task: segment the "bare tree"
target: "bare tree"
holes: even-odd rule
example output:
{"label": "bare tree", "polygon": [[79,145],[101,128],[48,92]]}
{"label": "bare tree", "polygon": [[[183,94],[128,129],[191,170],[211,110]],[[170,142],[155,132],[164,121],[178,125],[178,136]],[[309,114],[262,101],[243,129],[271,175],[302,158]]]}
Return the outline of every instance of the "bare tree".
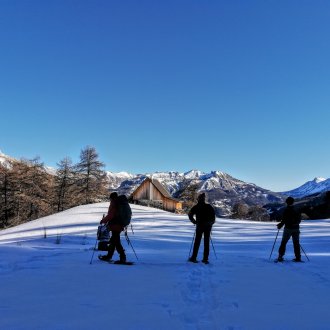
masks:
{"label": "bare tree", "polygon": [[269,221],[270,219],[270,217],[266,209],[260,206],[255,205],[250,207],[248,217],[249,215],[249,219],[257,221]]}
{"label": "bare tree", "polygon": [[245,203],[242,201],[235,204],[232,209],[232,218],[237,219],[242,219],[260,221],[269,221],[270,217],[266,209],[261,206],[257,205],[254,205],[250,206]]}
{"label": "bare tree", "polygon": [[66,209],[70,207],[75,205],[75,196],[74,192],[75,176],[74,167],[70,158],[66,157],[57,164],[58,168],[56,172],[54,186],[56,202],[56,208],[58,212]]}
{"label": "bare tree", "polygon": [[235,204],[234,205],[232,209],[232,218],[237,219],[245,219],[248,217],[249,211],[249,206],[243,202],[239,202]]}
{"label": "bare tree", "polygon": [[80,158],[80,162],[76,165],[77,179],[76,185],[78,190],[78,195],[81,199],[81,203],[86,204],[99,201],[104,199],[107,194],[106,185],[106,174],[103,170],[105,164],[99,161],[99,157],[94,147],[88,146],[81,151]]}
{"label": "bare tree", "polygon": [[15,199],[14,212],[15,210],[15,224],[39,218],[40,216],[44,216],[52,213],[53,210],[51,201],[53,184],[53,176],[46,172],[43,164],[38,157],[31,160],[22,160],[13,163],[12,170],[12,174],[11,178],[14,191]]}
{"label": "bare tree", "polygon": [[4,163],[0,163],[0,228],[4,228],[8,226],[10,218],[12,214],[13,206],[13,192],[11,182],[11,162],[7,161]]}
{"label": "bare tree", "polygon": [[177,197],[181,200],[183,201],[183,211],[188,212],[191,208],[197,201],[199,187],[199,183],[194,180],[189,179],[185,179],[181,184],[179,192],[177,193]]}
{"label": "bare tree", "polygon": [[38,157],[31,160],[11,160],[5,163],[0,163],[0,228],[12,226],[60,211],[77,205],[107,200],[108,194],[106,174],[103,170],[104,164],[98,159],[98,155],[94,147],[86,147],[81,151],[79,164],[73,165],[70,158],[65,158],[58,163],[58,168],[56,174],[49,173]]}

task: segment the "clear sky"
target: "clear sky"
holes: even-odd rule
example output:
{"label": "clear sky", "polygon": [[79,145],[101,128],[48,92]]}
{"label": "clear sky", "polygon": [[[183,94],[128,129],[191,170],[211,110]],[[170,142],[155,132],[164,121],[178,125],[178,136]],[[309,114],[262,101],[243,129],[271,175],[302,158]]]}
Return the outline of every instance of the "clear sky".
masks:
{"label": "clear sky", "polygon": [[88,145],[95,146],[107,170],[140,173],[155,171],[221,170],[239,179],[276,191],[292,189],[317,176],[330,178],[330,18],[330,1],[283,1],[250,1],[138,0],[134,1],[100,0],[58,0],[50,1],[0,0],[0,150],[11,156],[30,158],[39,155],[46,165],[53,166],[67,155],[77,162],[82,148]]}

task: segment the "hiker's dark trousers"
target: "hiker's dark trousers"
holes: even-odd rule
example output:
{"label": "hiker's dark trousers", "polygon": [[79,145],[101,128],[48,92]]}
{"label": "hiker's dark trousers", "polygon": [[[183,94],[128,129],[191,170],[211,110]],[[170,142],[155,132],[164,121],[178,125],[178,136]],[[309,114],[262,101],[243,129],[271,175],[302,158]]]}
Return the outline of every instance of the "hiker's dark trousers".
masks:
{"label": "hiker's dark trousers", "polygon": [[300,258],[301,257],[300,250],[300,244],[299,240],[300,230],[298,229],[292,229],[284,228],[283,236],[279,250],[279,255],[284,257],[286,249],[286,245],[290,238],[292,237],[292,238],[294,249],[295,256],[296,258]]}
{"label": "hiker's dark trousers", "polygon": [[112,231],[112,234],[109,243],[108,256],[112,257],[116,249],[120,256],[121,256],[125,255],[123,247],[121,243],[120,236],[120,232],[118,231]]}
{"label": "hiker's dark trousers", "polygon": [[212,226],[207,225],[197,225],[196,228],[196,232],[194,246],[193,251],[192,258],[195,259],[197,258],[198,252],[203,234],[204,236],[204,243],[203,260],[208,260],[209,252],[210,237]]}

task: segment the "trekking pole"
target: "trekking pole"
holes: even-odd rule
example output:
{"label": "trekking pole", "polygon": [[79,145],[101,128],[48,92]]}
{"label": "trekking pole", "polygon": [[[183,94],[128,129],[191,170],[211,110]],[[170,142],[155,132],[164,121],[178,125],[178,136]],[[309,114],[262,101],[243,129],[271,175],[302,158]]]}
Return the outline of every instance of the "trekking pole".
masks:
{"label": "trekking pole", "polygon": [[217,256],[214,245],[212,240],[211,233],[210,235],[210,239],[213,249],[216,259],[218,259]]}
{"label": "trekking pole", "polygon": [[306,254],[302,246],[300,244],[300,247],[306,257],[309,262],[310,260]]}
{"label": "trekking pole", "polygon": [[128,236],[127,231],[126,229],[125,233],[125,237],[128,244],[129,245],[130,245],[134,253],[137,260],[139,260],[137,256],[134,248]]}
{"label": "trekking pole", "polygon": [[191,245],[188,257],[189,259],[191,255],[191,252],[192,248],[196,233],[196,232],[195,230],[194,234]]}
{"label": "trekking pole", "polygon": [[93,251],[92,258],[91,256],[90,264],[92,264],[93,257],[95,252],[97,243],[97,238],[95,244]]}
{"label": "trekking pole", "polygon": [[269,259],[270,260],[275,246],[276,242],[280,229],[278,229],[278,231],[273,245]]}

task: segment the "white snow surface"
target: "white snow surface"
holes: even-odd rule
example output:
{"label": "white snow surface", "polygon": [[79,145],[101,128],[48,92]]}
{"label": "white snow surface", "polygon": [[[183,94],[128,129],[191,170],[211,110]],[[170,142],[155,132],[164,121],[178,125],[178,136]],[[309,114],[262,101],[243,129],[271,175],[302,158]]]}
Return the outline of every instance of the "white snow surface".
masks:
{"label": "white snow surface", "polygon": [[[156,209],[132,205],[134,234],[129,230],[129,236],[139,259],[138,261],[123,237],[122,241],[129,260],[136,262],[133,266],[112,265],[98,260],[96,250],[92,264],[90,263],[96,240],[95,235],[99,221],[108,208],[108,203],[99,203],[75,208],[12,228],[0,231],[0,329],[118,329],[122,330],[179,329],[330,329],[329,301],[330,289],[330,220],[303,222],[301,230],[301,244],[311,260],[304,263],[285,262],[277,265],[268,259],[277,231],[274,223],[266,223],[218,219],[213,229],[212,237],[217,259],[211,247],[209,265],[187,263],[187,259],[195,228],[184,215],[177,215]],[[292,243],[288,242],[286,260],[293,259]],[[278,238],[273,257],[277,254],[279,242]],[[200,249],[199,260],[203,249],[203,242]]]}

